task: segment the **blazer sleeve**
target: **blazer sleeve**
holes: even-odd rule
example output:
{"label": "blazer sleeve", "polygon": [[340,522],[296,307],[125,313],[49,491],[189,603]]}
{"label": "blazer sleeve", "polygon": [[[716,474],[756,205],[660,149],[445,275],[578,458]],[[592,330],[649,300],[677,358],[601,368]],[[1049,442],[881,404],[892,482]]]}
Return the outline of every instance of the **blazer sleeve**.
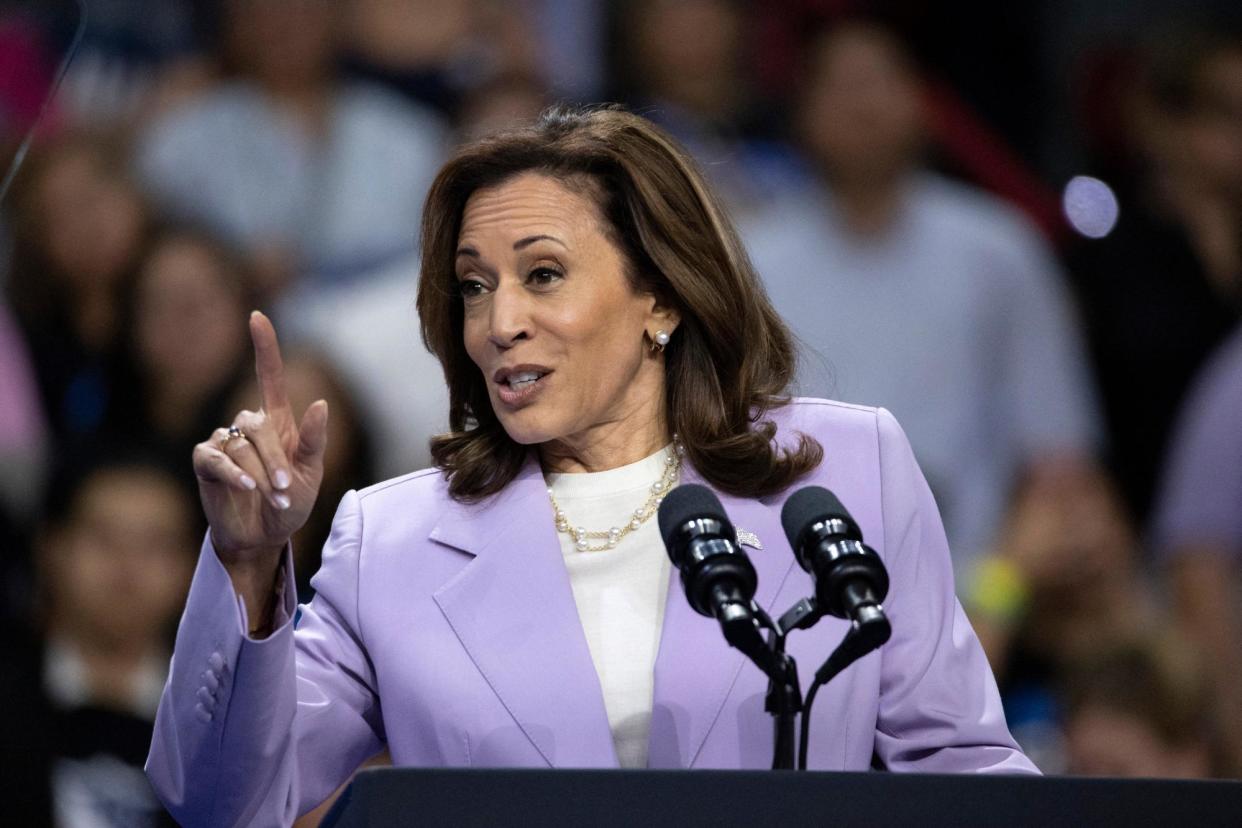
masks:
{"label": "blazer sleeve", "polygon": [[285,550],[279,627],[263,641],[249,638],[245,609],[207,537],[205,541],[177,635],[170,671],[157,714],[147,771],[156,793],[179,823],[188,826],[285,826],[328,796],[365,758],[377,752],[384,741],[375,677],[360,636],[358,620],[358,573],[363,527],[358,495],[352,491],[341,501],[314,585],[318,594],[294,622],[292,552]]}
{"label": "blazer sleeve", "polygon": [[994,677],[980,644],[955,595],[948,545],[936,505],[903,431],[889,411],[878,409],[878,430],[884,555],[891,582],[885,606],[892,625],[892,639],[881,649],[882,668],[875,751],[889,770],[940,773],[974,772],[1039,773],[1033,763],[1023,754],[1008,731]]}

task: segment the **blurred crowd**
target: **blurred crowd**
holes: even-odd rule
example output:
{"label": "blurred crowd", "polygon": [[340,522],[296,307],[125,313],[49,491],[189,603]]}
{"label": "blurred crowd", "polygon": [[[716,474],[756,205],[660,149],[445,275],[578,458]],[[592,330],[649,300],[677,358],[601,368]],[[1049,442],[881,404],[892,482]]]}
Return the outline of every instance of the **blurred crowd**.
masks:
{"label": "blurred crowd", "polygon": [[[62,826],[155,825],[166,821],[141,773],[176,622],[204,532],[189,460],[192,446],[258,400],[250,369],[247,311],[262,307],[281,331],[294,407],[325,396],[333,412],[324,486],[312,518],[293,543],[303,601],[338,499],[346,490],[429,464],[427,438],[447,426],[447,396],[438,366],[420,343],[413,304],[420,212],[428,184],[456,144],[531,119],[550,102],[620,102],[663,125],[691,149],[726,200],[768,291],[802,349],[796,393],[890,408],[906,429],[945,518],[962,600],[990,656],[1014,734],[1045,772],[1160,777],[1240,777],[1242,764],[1242,13],[1234,2],[1018,3],[813,0],[93,0],[77,53],[0,211],[0,753],[5,797]],[[0,0],[0,158],[6,166],[37,117],[80,24],[77,2]]]}

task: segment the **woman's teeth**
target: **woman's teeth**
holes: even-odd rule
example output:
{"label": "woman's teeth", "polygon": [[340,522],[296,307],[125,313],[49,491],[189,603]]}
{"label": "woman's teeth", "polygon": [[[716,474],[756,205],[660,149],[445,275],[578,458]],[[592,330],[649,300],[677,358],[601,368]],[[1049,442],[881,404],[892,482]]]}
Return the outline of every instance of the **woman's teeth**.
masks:
{"label": "woman's teeth", "polygon": [[543,375],[536,372],[525,372],[512,375],[507,379],[508,386],[515,391],[529,386],[539,379]]}

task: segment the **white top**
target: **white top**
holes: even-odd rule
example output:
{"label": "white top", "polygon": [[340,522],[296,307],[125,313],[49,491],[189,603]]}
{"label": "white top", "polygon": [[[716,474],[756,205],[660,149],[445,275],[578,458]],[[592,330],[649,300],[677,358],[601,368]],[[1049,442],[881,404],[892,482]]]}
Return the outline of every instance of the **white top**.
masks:
{"label": "white top", "polygon": [[[659,645],[670,567],[654,516],[610,550],[578,552],[569,534],[558,534],[582,625],[597,673],[620,767],[624,768],[646,768],[653,695],[654,665]],[[593,531],[625,526],[653,492],[650,486],[662,478],[672,446],[633,464],[602,472],[547,475],[547,481],[570,524]]]}
{"label": "white top", "polygon": [[[48,698],[60,707],[69,708],[88,705],[93,700],[86,663],[77,647],[70,640],[56,636],[47,643],[43,671],[43,686]],[[145,657],[135,668],[130,678],[130,692],[126,712],[144,720],[153,721],[167,678],[167,659],[152,654]]]}

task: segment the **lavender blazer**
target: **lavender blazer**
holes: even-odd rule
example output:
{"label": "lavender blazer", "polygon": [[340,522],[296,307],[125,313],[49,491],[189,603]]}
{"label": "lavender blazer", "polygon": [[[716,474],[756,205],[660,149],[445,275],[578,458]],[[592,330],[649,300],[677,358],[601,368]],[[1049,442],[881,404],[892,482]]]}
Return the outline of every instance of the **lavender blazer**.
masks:
{"label": "lavender blazer", "polygon": [[[454,502],[437,470],[422,471],[345,495],[313,583],[318,593],[295,625],[286,622],[264,641],[249,640],[244,612],[210,544],[205,542],[179,631],[171,671],[158,714],[146,771],[174,817],[186,825],[285,824],[329,795],[361,761],[387,745],[395,764],[421,766],[617,767],[598,681],[575,607],[539,465],[532,456],[515,481],[499,494],[474,506]],[[892,584],[886,605],[894,633],[885,647],[859,661],[821,691],[814,709],[809,765],[818,769],[867,770],[875,753],[891,770],[937,772],[1038,772],[1010,737],[986,658],[954,595],[949,553],[935,503],[898,423],[884,410],[806,399],[777,411],[778,439],[788,444],[801,430],[821,442],[826,459],[803,483],[818,483],[838,493],[888,567]],[[770,766],[773,741],[771,718],[762,710],[767,679],[726,643],[715,621],[692,612],[675,577],[670,585],[655,673],[649,761],[652,768],[762,768]],[[811,580],[796,564],[780,526],[781,495],[756,499],[720,495],[734,525],[757,535],[763,548],[747,550],[759,574],[758,602],[776,614],[813,591]],[[792,633],[789,646],[807,680],[847,631],[844,622],[828,617],[811,630]],[[284,595],[294,594],[288,561]],[[682,480],[701,482],[688,466]]]}

